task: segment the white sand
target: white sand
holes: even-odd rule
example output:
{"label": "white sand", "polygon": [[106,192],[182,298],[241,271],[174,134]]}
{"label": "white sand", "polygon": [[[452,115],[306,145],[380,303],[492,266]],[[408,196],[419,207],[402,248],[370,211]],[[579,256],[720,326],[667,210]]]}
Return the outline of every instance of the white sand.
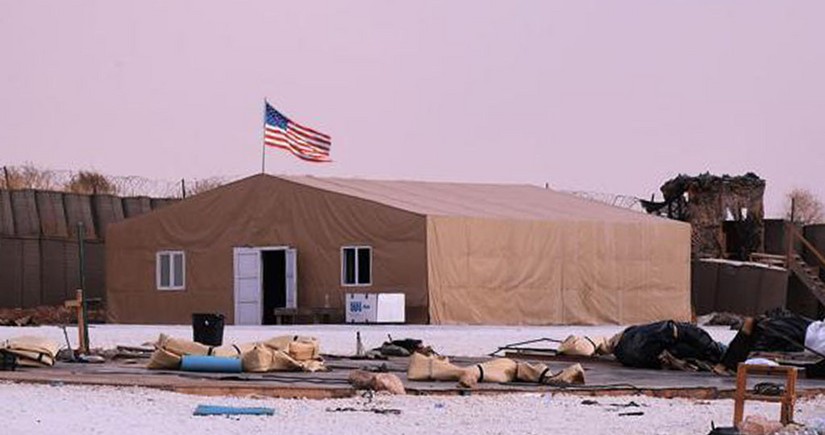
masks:
{"label": "white sand", "polygon": [[[627,397],[596,398],[598,405],[581,405],[582,397],[529,394],[465,397],[401,397],[379,396],[369,403],[364,399],[314,400],[262,399],[193,396],[136,388],[103,388],[68,386],[53,386],[0,383],[0,418],[3,422],[2,433],[17,434],[197,434],[254,434],[258,433],[305,434],[523,434],[706,434],[712,420],[725,426],[731,423],[733,405],[731,400],[705,401]],[[275,416],[197,417],[191,415],[198,404],[265,407],[275,408]],[[817,416],[825,418],[825,398],[798,402],[795,418],[801,422],[812,422]],[[392,408],[401,410],[401,415],[381,415],[365,412],[330,412],[326,409],[345,408]],[[778,418],[778,404],[748,404],[747,412]],[[625,404],[635,401],[640,407],[615,407],[610,404]],[[644,412],[642,416],[619,416],[623,412]]]}
{"label": "white sand", "polygon": [[[0,383],[0,432],[12,434],[82,433],[105,434],[188,433],[192,434],[313,433],[340,434],[406,434],[410,433],[447,434],[703,434],[709,431],[711,421],[729,426],[733,408],[731,400],[703,401],[633,397],[596,398],[600,405],[582,405],[583,396],[524,394],[458,397],[379,397],[369,404],[362,398],[324,401],[190,396],[148,389]],[[552,327],[400,326],[304,325],[300,326],[226,327],[225,342],[248,342],[283,334],[313,335],[320,338],[324,353],[351,354],[355,348],[355,331],[361,330],[366,347],[378,346],[388,333],[395,338],[421,338],[444,354],[482,356],[507,343],[543,337],[562,339],[569,334],[610,335],[622,329],[618,326],[581,327],[577,326]],[[191,326],[149,326],[93,325],[90,332],[93,346],[136,345],[155,339],[160,332],[191,338]],[[198,404],[272,407],[277,411],[275,416],[196,417],[191,414]],[[44,335],[63,343],[62,329],[54,327],[0,328],[0,340],[19,335]],[[825,398],[797,402],[796,421],[806,422],[825,417]],[[401,415],[381,415],[364,412],[329,412],[325,410],[340,407],[400,409]],[[747,412],[778,418],[778,404],[748,403]],[[728,342],[735,333],[723,327],[708,328],[716,340]],[[618,408],[609,404],[625,404],[631,401],[638,403],[640,407]],[[643,416],[619,416],[621,412],[644,412]],[[70,339],[75,343],[77,331],[71,328]]]}

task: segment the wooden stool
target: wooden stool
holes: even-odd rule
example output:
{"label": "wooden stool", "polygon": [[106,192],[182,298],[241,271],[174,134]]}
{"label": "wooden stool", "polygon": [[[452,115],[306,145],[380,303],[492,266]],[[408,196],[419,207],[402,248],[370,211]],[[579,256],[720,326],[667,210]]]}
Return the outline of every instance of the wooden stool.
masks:
{"label": "wooden stool", "polygon": [[[735,395],[735,401],[733,423],[737,428],[743,419],[745,401],[749,400],[753,401],[776,402],[781,404],[781,409],[780,420],[783,425],[787,425],[793,421],[793,417],[796,395],[795,389],[798,372],[796,367],[782,366],[748,365],[750,364],[739,363],[737,370],[737,387]],[[777,396],[762,395],[747,392],[747,377],[749,373],[761,375],[781,375],[785,377],[785,385],[784,394]]]}

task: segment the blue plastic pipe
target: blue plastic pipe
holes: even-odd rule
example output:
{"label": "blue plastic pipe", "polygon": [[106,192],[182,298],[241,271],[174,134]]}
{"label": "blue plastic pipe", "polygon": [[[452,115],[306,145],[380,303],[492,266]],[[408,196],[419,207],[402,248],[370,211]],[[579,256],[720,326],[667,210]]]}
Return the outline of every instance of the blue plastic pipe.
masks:
{"label": "blue plastic pipe", "polygon": [[275,410],[273,408],[257,407],[237,407],[208,405],[198,405],[193,415],[198,416],[223,415],[274,415]]}
{"label": "blue plastic pipe", "polygon": [[182,357],[181,366],[181,370],[185,371],[200,372],[233,373],[238,373],[242,372],[242,363],[239,358],[231,357],[205,356],[186,355]]}

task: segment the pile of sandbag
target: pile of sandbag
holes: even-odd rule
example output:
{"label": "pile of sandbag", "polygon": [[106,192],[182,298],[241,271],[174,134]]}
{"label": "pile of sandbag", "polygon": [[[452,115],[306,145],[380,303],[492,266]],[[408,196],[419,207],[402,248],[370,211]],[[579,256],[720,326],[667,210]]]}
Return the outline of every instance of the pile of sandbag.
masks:
{"label": "pile of sandbag", "polygon": [[19,336],[21,337],[12,338],[0,343],[0,348],[6,352],[16,356],[18,366],[33,367],[49,367],[54,365],[56,356],[60,348],[59,344],[55,342],[42,337],[34,336]]}
{"label": "pile of sandbag", "polygon": [[519,362],[506,358],[499,358],[466,367],[460,367],[451,363],[447,357],[432,355],[428,356],[418,353],[412,353],[407,373],[408,381],[457,381],[461,387],[472,388],[480,382],[492,382],[499,383],[516,381],[561,386],[585,384],[584,370],[580,364],[574,364],[558,372],[553,373],[545,364],[532,364],[524,362]]}
{"label": "pile of sandbag", "polygon": [[262,342],[214,347],[204,345],[193,341],[171,337],[161,334],[158,340],[154,345],[156,349],[153,353],[147,366],[150,369],[179,369],[183,355],[232,357],[241,359],[243,370],[247,372],[294,371],[314,372],[327,370],[320,355],[318,340],[314,337],[296,336],[278,336]]}

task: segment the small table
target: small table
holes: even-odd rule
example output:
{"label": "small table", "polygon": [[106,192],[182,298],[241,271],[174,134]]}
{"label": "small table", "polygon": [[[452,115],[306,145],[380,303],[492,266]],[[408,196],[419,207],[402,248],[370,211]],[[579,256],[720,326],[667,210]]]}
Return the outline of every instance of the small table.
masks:
{"label": "small table", "polygon": [[[799,370],[795,367],[785,366],[748,365],[740,362],[737,369],[737,387],[735,396],[733,423],[737,428],[743,419],[745,401],[749,400],[753,401],[776,402],[781,403],[780,420],[783,425],[787,425],[793,421],[793,417],[796,394],[795,388]],[[785,377],[785,386],[783,394],[778,396],[761,395],[747,392],[747,377],[750,372],[750,374],[773,375],[781,375]]]}

